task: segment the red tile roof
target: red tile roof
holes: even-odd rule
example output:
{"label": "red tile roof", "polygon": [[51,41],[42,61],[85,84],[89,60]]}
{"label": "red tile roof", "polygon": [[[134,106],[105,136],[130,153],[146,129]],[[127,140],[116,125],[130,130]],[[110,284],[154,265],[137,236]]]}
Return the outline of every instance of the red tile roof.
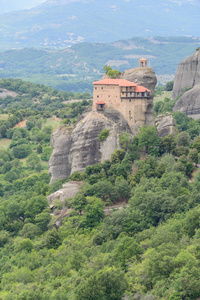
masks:
{"label": "red tile roof", "polygon": [[[135,87],[135,92],[140,93],[138,92],[143,92],[147,91],[148,92],[152,92],[145,87],[143,86],[138,86],[137,83],[131,82],[127,80],[123,79],[103,79],[98,81],[93,82],[93,85],[116,85],[122,87]],[[100,102],[99,104],[101,104]]]}
{"label": "red tile roof", "polygon": [[147,59],[146,58],[142,58],[138,61],[147,61]]}
{"label": "red tile roof", "polygon": [[136,86],[135,91],[136,93],[143,92],[147,92],[145,91],[150,92],[152,92],[150,90],[143,86]]}
{"label": "red tile roof", "polygon": [[97,81],[93,82],[93,85],[115,85],[127,87],[130,86],[137,86],[137,84],[133,82],[127,81],[129,80],[121,79],[104,79]]}
{"label": "red tile roof", "polygon": [[101,101],[97,102],[95,103],[97,104],[105,104],[105,102]]}

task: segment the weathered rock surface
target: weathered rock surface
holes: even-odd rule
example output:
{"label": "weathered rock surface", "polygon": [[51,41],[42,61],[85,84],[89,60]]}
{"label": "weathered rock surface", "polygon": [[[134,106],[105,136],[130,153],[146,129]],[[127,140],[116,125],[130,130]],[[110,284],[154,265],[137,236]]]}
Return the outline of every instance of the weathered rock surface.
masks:
{"label": "weathered rock surface", "polygon": [[64,202],[64,200],[74,197],[78,192],[80,188],[83,184],[82,182],[72,181],[63,184],[62,188],[53,193],[48,196],[47,195],[47,199],[50,205],[56,199],[58,199]]}
{"label": "weathered rock surface", "polygon": [[125,71],[121,76],[121,78],[128,80],[132,82],[137,82],[139,86],[144,86],[150,90],[151,90],[151,97],[149,101],[149,105],[147,106],[145,121],[146,126],[153,125],[154,123],[154,117],[153,100],[155,87],[157,83],[157,78],[155,75],[155,73],[152,67],[148,68],[137,68],[126,70]]}
{"label": "weathered rock surface", "polygon": [[[52,134],[51,140],[51,144],[53,148],[53,152],[49,162],[49,171],[51,178],[51,183],[58,178],[67,178],[68,176],[76,171],[83,171],[86,166],[95,164],[111,158],[111,155],[115,149],[120,149],[119,141],[119,137],[122,132],[127,132],[131,134],[132,132],[127,122],[119,111],[112,109],[106,109],[105,111],[100,113],[92,111],[86,111],[81,118],[73,130],[63,129],[64,128],[58,129]],[[98,136],[103,128],[108,129],[110,133],[108,137],[105,141],[101,142],[98,140]]]}
{"label": "weathered rock surface", "polygon": [[7,91],[9,90],[5,89],[0,88],[0,98],[6,98],[7,96],[11,96],[11,97],[15,98],[19,95],[17,93],[12,91]]}
{"label": "weathered rock surface", "polygon": [[157,83],[157,78],[153,69],[153,68],[149,67],[151,68],[137,68],[126,70],[124,72],[121,76],[121,78],[128,80],[132,82],[133,82],[137,81],[138,85],[143,86],[144,86],[150,90],[151,90],[151,97],[153,100],[155,87]]}
{"label": "weathered rock surface", "polygon": [[176,103],[173,109],[173,113],[175,111],[179,111],[183,112],[194,119],[199,119],[200,117],[200,84],[197,84],[190,90],[184,93],[179,99]]}
{"label": "weathered rock surface", "polygon": [[158,133],[160,137],[164,137],[168,135],[168,134],[172,134],[174,135],[177,131],[176,123],[174,119],[171,114],[167,113],[166,112],[166,116],[162,115],[157,116],[155,120],[155,124],[157,128]]}
{"label": "weathered rock surface", "polygon": [[49,173],[51,177],[51,181],[52,183],[55,179],[66,178],[70,175],[71,166],[70,157],[65,155],[67,154],[65,153],[69,153],[71,148],[71,130],[62,127],[58,129],[51,135],[51,145],[54,150],[53,149],[53,154],[50,159],[49,162]]}
{"label": "weathered rock surface", "polygon": [[172,96],[174,100],[176,97],[184,92],[185,88],[190,87],[188,88],[193,88],[195,85],[200,83],[200,51],[196,51],[195,53],[181,61],[178,66],[175,77],[173,91]]}

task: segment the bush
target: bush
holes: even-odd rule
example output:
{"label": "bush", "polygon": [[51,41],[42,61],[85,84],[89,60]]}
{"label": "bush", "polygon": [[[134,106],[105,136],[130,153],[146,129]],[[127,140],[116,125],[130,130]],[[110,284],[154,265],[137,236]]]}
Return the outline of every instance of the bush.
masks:
{"label": "bush", "polygon": [[19,145],[13,148],[13,154],[15,158],[21,159],[27,157],[32,151],[30,146],[26,144],[23,144]]}
{"label": "bush", "polygon": [[174,81],[169,81],[168,83],[167,81],[166,87],[166,91],[172,91],[173,89]]}
{"label": "bush", "polygon": [[44,148],[43,151],[41,155],[41,159],[45,161],[48,161],[49,160],[51,155],[53,151],[52,147],[48,146]]}
{"label": "bush", "polygon": [[109,134],[109,130],[106,129],[102,129],[102,130],[98,136],[98,140],[101,141],[105,141],[107,138]]}

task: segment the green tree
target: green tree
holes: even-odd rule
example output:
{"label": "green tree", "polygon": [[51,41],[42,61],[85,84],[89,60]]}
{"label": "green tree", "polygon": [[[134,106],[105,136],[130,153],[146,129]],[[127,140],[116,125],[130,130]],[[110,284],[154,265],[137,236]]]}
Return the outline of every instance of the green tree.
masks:
{"label": "green tree", "polygon": [[5,125],[1,125],[3,126],[0,126],[0,136],[1,138],[5,138],[7,135],[6,136],[7,132],[7,129]]}
{"label": "green tree", "polygon": [[78,286],[75,291],[75,299],[78,300],[115,300],[121,300],[124,293],[127,287],[127,283],[123,272],[118,269],[112,268],[105,268],[103,269],[98,271],[80,284]]}
{"label": "green tree", "polygon": [[53,150],[52,147],[48,146],[44,148],[42,153],[41,154],[41,159],[45,161],[48,161],[49,160]]}
{"label": "green tree", "polygon": [[120,135],[119,140],[120,146],[126,151],[128,147],[130,141],[130,137],[128,133],[124,132]]}
{"label": "green tree", "polygon": [[38,227],[43,231],[46,231],[48,227],[47,227],[51,219],[51,217],[49,213],[47,212],[43,212],[35,216],[35,222]]}
{"label": "green tree", "polygon": [[28,238],[22,240],[20,240],[17,245],[17,250],[16,248],[17,252],[19,252],[25,250],[28,252],[29,252],[33,249],[33,245],[32,241]]}
{"label": "green tree", "polygon": [[181,132],[180,134],[178,134],[177,138],[177,142],[178,146],[183,146],[185,147],[190,145],[190,138],[189,134],[185,131]]}
{"label": "green tree", "polygon": [[40,154],[42,153],[43,149],[41,144],[40,143],[37,147],[37,153]]}
{"label": "green tree", "polygon": [[26,238],[33,239],[37,236],[40,235],[41,231],[39,227],[37,225],[30,223],[26,223],[28,224],[25,224],[23,228],[20,232],[20,235]]}
{"label": "green tree", "polygon": [[146,125],[142,126],[144,127],[140,127],[137,137],[138,137],[138,144],[141,149],[145,149],[146,152],[151,155],[158,156],[159,152],[160,139],[158,136],[156,128],[153,126],[146,127]]}
{"label": "green tree", "polygon": [[77,210],[78,210],[79,214],[81,213],[81,212],[84,208],[87,203],[86,197],[80,192],[70,200],[70,205]]}
{"label": "green tree", "polygon": [[121,149],[123,150],[116,149],[111,156],[111,162],[115,164],[118,163],[120,163],[123,159],[126,153],[125,150]]}
{"label": "green tree", "polygon": [[21,159],[27,157],[32,151],[30,145],[22,144],[20,145],[19,145],[13,148],[13,154],[15,158]]}
{"label": "green tree", "polygon": [[191,160],[191,162],[194,162],[197,166],[198,162],[198,150],[194,148],[195,149],[190,149],[188,156],[189,160]]}
{"label": "green tree", "polygon": [[82,222],[82,226],[88,228],[90,227],[91,228],[97,225],[103,220],[104,216],[104,204],[101,199],[94,197],[87,197],[87,204],[84,209],[83,219]]}
{"label": "green tree", "polygon": [[26,165],[32,169],[34,169],[37,164],[38,164],[40,160],[38,156],[34,153],[31,153],[26,161]]}
{"label": "green tree", "polygon": [[200,137],[199,136],[195,138],[192,143],[191,147],[197,149],[199,154],[200,152]]}
{"label": "green tree", "polygon": [[170,81],[168,82],[167,82],[165,90],[168,91],[172,91],[173,89],[174,81]]}
{"label": "green tree", "polygon": [[173,149],[175,149],[176,145],[175,140],[175,138],[173,134],[170,134],[162,138],[160,138],[160,150],[159,150],[161,154],[168,153],[170,154]]}

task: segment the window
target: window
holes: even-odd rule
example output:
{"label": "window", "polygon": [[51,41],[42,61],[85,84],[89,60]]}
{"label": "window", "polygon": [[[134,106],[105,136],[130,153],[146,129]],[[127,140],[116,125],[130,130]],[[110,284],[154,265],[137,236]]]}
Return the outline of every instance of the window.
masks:
{"label": "window", "polygon": [[100,88],[103,89],[103,87]]}
{"label": "window", "polygon": [[131,111],[129,111],[129,118],[131,121]]}
{"label": "window", "polygon": [[97,98],[99,98],[99,95],[97,95]]}
{"label": "window", "polygon": [[110,95],[108,95],[108,98],[110,98]]}
{"label": "window", "polygon": [[95,87],[95,91],[97,88],[98,87]]}
{"label": "window", "polygon": [[129,99],[129,102],[131,102],[131,99]]}

